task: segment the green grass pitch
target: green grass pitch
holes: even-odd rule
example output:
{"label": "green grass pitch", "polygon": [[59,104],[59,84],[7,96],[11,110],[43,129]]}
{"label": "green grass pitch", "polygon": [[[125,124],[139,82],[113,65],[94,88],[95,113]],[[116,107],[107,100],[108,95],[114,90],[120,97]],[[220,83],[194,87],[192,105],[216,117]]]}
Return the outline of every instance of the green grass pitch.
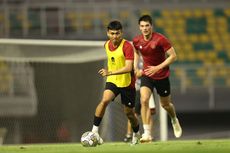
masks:
{"label": "green grass pitch", "polygon": [[230,139],[226,139],[218,140],[184,140],[176,141],[158,142],[154,142],[146,144],[139,144],[131,147],[128,143],[118,142],[105,143],[100,146],[87,148],[82,146],[80,143],[71,143],[49,144],[41,144],[19,145],[6,145],[0,146],[0,153],[142,153],[140,152],[147,153],[230,153]]}

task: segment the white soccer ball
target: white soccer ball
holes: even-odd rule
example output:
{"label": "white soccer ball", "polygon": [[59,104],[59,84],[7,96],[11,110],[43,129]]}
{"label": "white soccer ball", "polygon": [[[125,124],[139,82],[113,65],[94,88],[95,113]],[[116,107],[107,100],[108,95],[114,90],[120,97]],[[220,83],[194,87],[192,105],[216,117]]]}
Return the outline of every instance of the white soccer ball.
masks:
{"label": "white soccer ball", "polygon": [[97,146],[98,142],[98,134],[95,133],[91,131],[86,131],[88,132],[83,133],[81,137],[81,144],[85,147],[93,147]]}

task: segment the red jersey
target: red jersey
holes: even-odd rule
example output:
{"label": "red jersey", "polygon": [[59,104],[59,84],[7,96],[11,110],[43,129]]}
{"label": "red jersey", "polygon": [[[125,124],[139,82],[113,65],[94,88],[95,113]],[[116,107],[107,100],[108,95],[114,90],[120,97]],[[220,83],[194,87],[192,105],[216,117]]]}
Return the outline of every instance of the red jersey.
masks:
{"label": "red jersey", "polygon": [[[156,66],[162,63],[166,58],[166,51],[172,47],[172,46],[168,39],[163,35],[159,33],[153,32],[152,34],[152,38],[149,40],[148,41],[144,40],[144,39],[143,35],[139,35],[133,38],[133,44],[136,50],[138,50],[141,54],[143,58],[143,69],[144,70],[149,66]],[[151,76],[152,79],[156,79],[157,80],[165,78],[169,76],[169,67],[166,67],[162,69],[158,71],[158,72]],[[143,71],[143,75],[145,75],[144,72],[145,71]]]}
{"label": "red jersey", "polygon": [[[123,48],[124,49],[122,49],[126,60],[134,60],[134,49],[131,43],[130,42],[126,40],[124,43]],[[135,81],[136,81],[134,73],[135,72],[131,72],[131,78],[132,76],[131,80],[131,83],[129,87],[134,88],[135,88]],[[109,50],[112,51],[113,51],[117,49],[112,45],[111,40],[108,45],[109,45]]]}

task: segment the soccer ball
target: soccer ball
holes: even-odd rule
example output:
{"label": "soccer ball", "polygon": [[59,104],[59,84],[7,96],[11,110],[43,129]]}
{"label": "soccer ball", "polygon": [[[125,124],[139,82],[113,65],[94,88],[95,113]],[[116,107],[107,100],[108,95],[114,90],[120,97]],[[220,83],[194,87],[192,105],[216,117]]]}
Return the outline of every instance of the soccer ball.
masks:
{"label": "soccer ball", "polygon": [[93,132],[89,131],[88,131],[84,133],[83,133],[81,137],[81,144],[85,147],[93,147],[97,146],[99,137],[99,135]]}

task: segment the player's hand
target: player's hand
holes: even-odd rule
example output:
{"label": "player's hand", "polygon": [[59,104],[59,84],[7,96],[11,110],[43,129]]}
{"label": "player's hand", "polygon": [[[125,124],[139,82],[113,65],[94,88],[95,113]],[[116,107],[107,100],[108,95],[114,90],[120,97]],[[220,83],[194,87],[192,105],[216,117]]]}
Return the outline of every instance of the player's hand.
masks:
{"label": "player's hand", "polygon": [[108,70],[103,68],[99,70],[98,72],[101,76],[105,77],[103,76],[108,76],[109,74]]}
{"label": "player's hand", "polygon": [[158,66],[148,66],[144,71],[145,75],[150,76],[154,75],[154,74],[158,73],[159,69],[160,70]]}

